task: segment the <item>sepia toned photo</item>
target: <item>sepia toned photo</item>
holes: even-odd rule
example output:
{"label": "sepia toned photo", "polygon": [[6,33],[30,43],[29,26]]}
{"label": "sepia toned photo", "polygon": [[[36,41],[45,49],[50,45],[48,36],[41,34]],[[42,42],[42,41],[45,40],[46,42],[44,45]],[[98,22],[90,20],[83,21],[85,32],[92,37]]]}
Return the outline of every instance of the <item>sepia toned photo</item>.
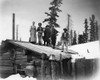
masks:
{"label": "sepia toned photo", "polygon": [[100,80],[100,41],[99,43],[100,37],[100,0],[0,0],[0,80]]}

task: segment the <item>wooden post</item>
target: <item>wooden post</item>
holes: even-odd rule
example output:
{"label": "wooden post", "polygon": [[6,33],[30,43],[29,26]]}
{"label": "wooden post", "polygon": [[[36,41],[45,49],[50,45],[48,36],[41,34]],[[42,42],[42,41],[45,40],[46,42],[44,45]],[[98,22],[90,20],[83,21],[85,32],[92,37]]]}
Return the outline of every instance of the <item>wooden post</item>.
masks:
{"label": "wooden post", "polygon": [[16,39],[18,42],[18,25],[16,25]]}
{"label": "wooden post", "polygon": [[70,61],[68,59],[67,64],[67,68],[68,72],[67,70],[68,76],[69,78],[70,74],[71,69],[70,71],[71,66],[70,65]]}
{"label": "wooden post", "polygon": [[50,55],[51,65],[51,76],[52,80],[55,80],[55,63],[54,65],[55,61],[54,63],[55,57],[55,55]]}
{"label": "wooden post", "polygon": [[52,76],[51,74],[52,80],[55,80],[55,76],[54,71],[55,73],[54,68],[54,62],[55,61],[51,60],[51,70]]}
{"label": "wooden post", "polygon": [[62,54],[60,54],[60,61],[61,73],[61,77],[60,75],[61,79],[63,75],[63,67],[62,58]]}
{"label": "wooden post", "polygon": [[68,42],[70,46],[71,44],[70,33],[70,19],[71,15],[69,13],[68,16],[68,23],[67,30],[68,28],[69,40],[68,38],[69,42]]}
{"label": "wooden post", "polygon": [[76,80],[75,71],[75,59],[73,59],[71,60],[72,66],[72,74],[73,80]]}
{"label": "wooden post", "polygon": [[41,63],[41,80],[45,80],[45,64],[46,54],[44,52],[41,57],[42,58]]}
{"label": "wooden post", "polygon": [[15,13],[13,13],[12,25],[12,39],[15,40]]}
{"label": "wooden post", "polygon": [[16,61],[15,63],[16,56],[15,49],[12,49],[10,54],[10,58],[13,66],[13,72],[16,73],[17,73],[16,68]]}

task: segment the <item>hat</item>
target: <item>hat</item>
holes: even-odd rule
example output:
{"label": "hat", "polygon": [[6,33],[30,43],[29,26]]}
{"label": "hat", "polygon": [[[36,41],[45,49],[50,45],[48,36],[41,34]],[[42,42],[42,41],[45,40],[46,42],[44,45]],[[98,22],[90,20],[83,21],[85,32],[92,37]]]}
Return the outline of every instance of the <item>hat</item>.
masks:
{"label": "hat", "polygon": [[34,23],[35,23],[35,21],[31,22]]}
{"label": "hat", "polygon": [[42,23],[38,23],[38,25],[42,25]]}
{"label": "hat", "polygon": [[67,29],[65,28],[62,30],[67,31]]}
{"label": "hat", "polygon": [[46,25],[46,27],[49,27],[49,25]]}

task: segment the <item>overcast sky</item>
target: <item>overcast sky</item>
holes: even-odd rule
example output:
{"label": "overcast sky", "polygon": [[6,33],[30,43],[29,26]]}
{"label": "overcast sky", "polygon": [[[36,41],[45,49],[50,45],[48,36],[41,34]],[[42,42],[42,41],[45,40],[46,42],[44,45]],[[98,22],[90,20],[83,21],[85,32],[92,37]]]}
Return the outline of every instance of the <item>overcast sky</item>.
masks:
{"label": "overcast sky", "polygon": [[[10,39],[12,39],[12,13],[15,13],[15,17],[16,21],[15,20],[16,26],[18,23],[19,27],[19,38],[21,37],[22,40],[27,41],[29,40],[29,34],[30,36],[29,30],[33,20],[34,21],[37,23],[35,25],[37,26],[38,23],[41,22],[47,17],[45,13],[44,15],[44,12],[49,12],[48,8],[50,7],[50,2],[53,0],[0,0],[0,43],[1,41],[1,40]],[[76,29],[78,33],[82,33],[82,32],[84,29],[84,19],[86,18],[90,19],[88,18],[93,14],[95,14],[96,18],[96,20],[100,23],[99,19],[100,9],[100,0],[63,0],[63,3],[60,8],[62,11],[63,12],[59,13],[58,23],[59,23],[61,29],[67,26],[67,14],[70,14],[71,16],[72,23],[72,27],[75,31]],[[44,26],[47,24],[43,23],[43,27]]]}

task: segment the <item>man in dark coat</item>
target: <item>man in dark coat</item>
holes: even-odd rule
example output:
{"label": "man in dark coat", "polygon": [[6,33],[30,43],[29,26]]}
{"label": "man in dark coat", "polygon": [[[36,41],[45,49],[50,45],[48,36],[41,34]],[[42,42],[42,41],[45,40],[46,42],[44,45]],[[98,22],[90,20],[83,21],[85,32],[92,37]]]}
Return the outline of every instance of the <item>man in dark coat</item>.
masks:
{"label": "man in dark coat", "polygon": [[44,37],[43,35],[44,44],[44,46],[46,42],[48,47],[49,44],[50,46],[50,33],[51,35],[49,25],[47,25],[44,31]]}
{"label": "man in dark coat", "polygon": [[56,37],[58,32],[54,27],[53,25],[51,28],[51,43],[53,47],[54,49],[55,47],[56,41]]}

